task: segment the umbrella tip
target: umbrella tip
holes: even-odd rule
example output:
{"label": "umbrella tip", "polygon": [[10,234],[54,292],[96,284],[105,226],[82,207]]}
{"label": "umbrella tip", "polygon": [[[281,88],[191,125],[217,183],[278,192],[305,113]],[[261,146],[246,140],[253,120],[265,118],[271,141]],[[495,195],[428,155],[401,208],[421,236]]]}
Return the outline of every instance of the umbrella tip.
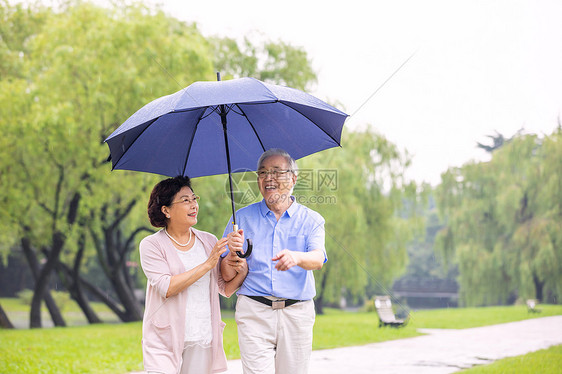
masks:
{"label": "umbrella tip", "polygon": [[217,76],[217,81],[221,81],[220,71],[219,73],[218,70],[216,74]]}

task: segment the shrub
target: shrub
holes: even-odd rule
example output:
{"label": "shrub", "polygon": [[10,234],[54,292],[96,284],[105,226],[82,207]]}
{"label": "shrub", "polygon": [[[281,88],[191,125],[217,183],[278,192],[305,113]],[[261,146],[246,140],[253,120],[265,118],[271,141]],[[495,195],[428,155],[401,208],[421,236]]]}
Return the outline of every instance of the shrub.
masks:
{"label": "shrub", "polygon": [[[60,291],[55,291],[51,293],[51,294],[56,305],[57,305],[61,312],[68,306],[71,300],[70,296],[68,292]],[[25,289],[17,293],[18,298],[22,304],[30,306],[31,304],[34,293],[34,291],[29,289]]]}
{"label": "shrub", "polygon": [[33,290],[28,289],[24,289],[16,294],[21,303],[25,305],[31,305],[31,303],[33,296],[34,293]]}
{"label": "shrub", "polygon": [[71,299],[69,293],[67,292],[59,291],[55,291],[51,294],[56,304],[57,305],[61,312],[65,310],[70,303]]}

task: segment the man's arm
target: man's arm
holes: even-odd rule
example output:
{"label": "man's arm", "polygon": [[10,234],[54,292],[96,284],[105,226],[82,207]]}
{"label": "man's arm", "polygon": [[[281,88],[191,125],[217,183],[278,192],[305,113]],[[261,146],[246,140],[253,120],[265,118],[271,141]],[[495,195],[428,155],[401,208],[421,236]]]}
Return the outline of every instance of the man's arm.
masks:
{"label": "man's arm", "polygon": [[274,261],[278,261],[274,268],[280,271],[285,271],[294,266],[298,266],[306,270],[316,270],[322,268],[325,258],[324,251],[320,249],[316,249],[308,252],[301,252],[284,249],[271,259]]}

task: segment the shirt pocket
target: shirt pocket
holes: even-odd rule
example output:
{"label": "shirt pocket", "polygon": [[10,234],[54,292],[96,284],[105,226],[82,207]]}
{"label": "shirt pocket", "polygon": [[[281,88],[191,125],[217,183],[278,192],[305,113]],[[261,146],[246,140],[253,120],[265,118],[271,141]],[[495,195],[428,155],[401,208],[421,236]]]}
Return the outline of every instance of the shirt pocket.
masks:
{"label": "shirt pocket", "polygon": [[307,251],[306,240],[306,236],[302,235],[298,235],[296,236],[289,236],[288,239],[287,245],[289,250],[301,252],[305,252]]}
{"label": "shirt pocket", "polygon": [[171,324],[167,324],[163,325],[157,323],[160,321],[150,320],[149,322],[151,326],[147,331],[146,335],[143,340],[147,348],[169,351],[173,351],[173,336]]}

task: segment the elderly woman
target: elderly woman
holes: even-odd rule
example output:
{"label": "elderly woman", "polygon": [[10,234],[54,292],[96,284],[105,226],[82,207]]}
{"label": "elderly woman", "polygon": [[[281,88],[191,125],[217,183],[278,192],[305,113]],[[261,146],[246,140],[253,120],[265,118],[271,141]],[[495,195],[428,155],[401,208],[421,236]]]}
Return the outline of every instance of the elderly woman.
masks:
{"label": "elderly woman", "polygon": [[141,266],[148,280],[147,285],[145,311],[143,319],[143,358],[145,370],[149,373],[181,374],[188,373],[212,373],[226,371],[227,367],[223,344],[223,330],[225,325],[220,318],[219,293],[229,298],[238,288],[247,274],[247,265],[241,261],[240,273],[228,282],[223,281],[218,265],[220,255],[226,251],[227,237],[219,240],[212,234],[194,229],[199,211],[199,196],[195,195],[191,187],[190,179],[186,177],[176,177],[161,181],[153,188],[148,205],[148,215],[152,225],[163,229],[143,239],[140,244]]}

